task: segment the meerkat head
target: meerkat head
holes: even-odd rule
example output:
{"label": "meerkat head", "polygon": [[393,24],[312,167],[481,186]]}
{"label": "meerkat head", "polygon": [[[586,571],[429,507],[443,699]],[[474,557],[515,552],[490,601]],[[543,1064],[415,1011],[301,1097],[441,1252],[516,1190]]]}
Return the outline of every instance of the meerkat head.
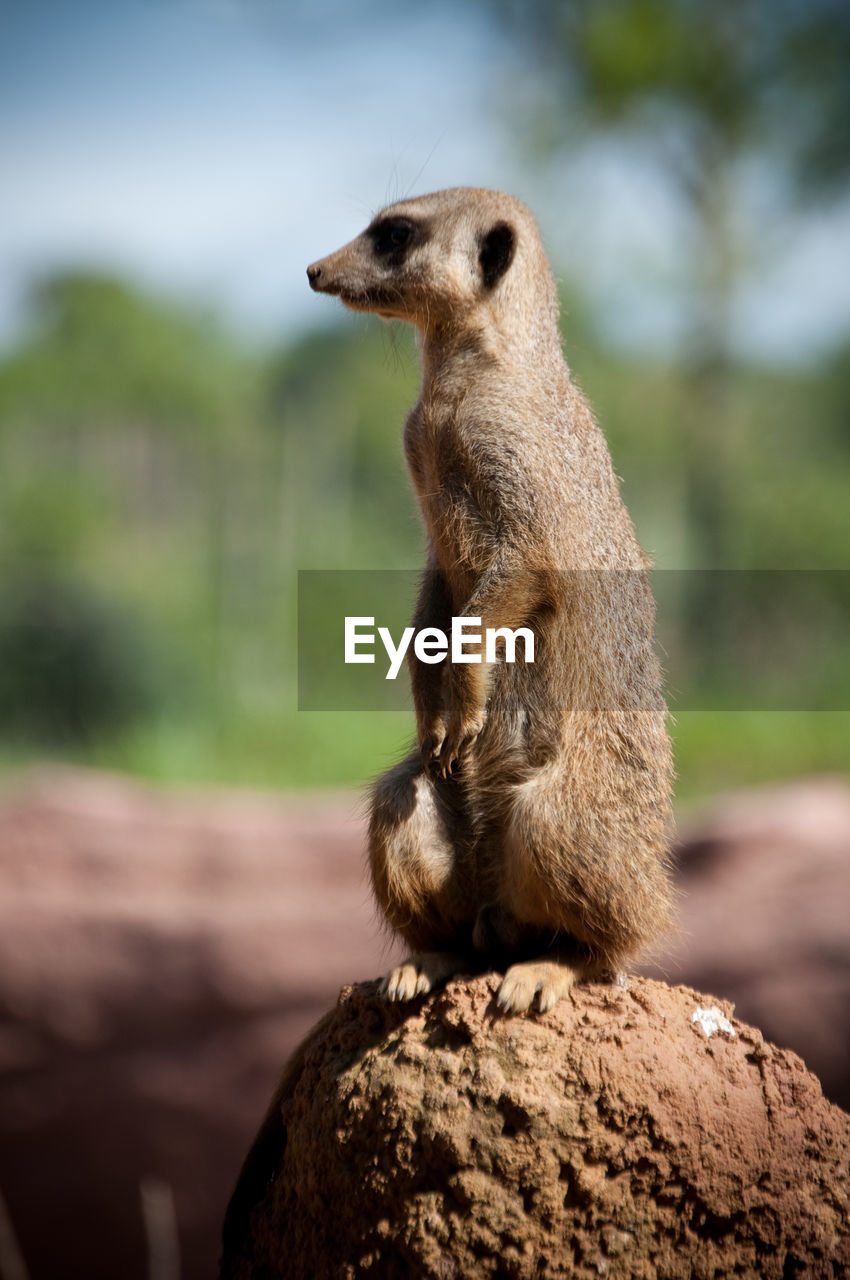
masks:
{"label": "meerkat head", "polygon": [[312,289],[338,296],[347,307],[409,321],[427,333],[445,326],[456,328],[483,318],[485,323],[515,310],[517,304],[557,314],[555,289],[533,217],[524,205],[503,193],[474,188],[454,188],[392,205],[379,212],[362,234],[334,253],[312,264],[306,271]]}

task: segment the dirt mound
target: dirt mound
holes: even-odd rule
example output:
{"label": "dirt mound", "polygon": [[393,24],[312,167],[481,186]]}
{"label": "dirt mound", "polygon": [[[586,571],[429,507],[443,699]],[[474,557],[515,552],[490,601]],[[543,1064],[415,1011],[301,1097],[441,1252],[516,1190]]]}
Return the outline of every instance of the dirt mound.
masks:
{"label": "dirt mound", "polygon": [[584,985],[547,1015],[507,1019],[495,1014],[495,975],[460,981],[410,1008],[387,1005],[372,982],[348,988],[293,1061],[244,1169],[225,1224],[225,1280],[380,1277],[618,1277],[667,1278],[833,1276],[850,1274],[850,1117],[824,1099],[817,1080],[794,1054],[765,1042],[759,1031],[731,1019],[732,1009],[690,989],[633,977],[622,987]]}

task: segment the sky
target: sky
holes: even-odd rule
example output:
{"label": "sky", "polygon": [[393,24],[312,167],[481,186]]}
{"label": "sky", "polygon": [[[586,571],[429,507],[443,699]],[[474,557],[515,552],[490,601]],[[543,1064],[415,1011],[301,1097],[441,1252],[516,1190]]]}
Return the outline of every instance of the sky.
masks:
{"label": "sky", "polygon": [[[48,270],[82,264],[117,271],[166,294],[213,306],[234,329],[269,339],[336,316],[335,303],[309,294],[304,267],[356,234],[380,206],[394,198],[456,184],[495,186],[522,196],[538,214],[547,246],[561,276],[574,278],[591,299],[613,341],[637,348],[674,344],[683,317],[674,281],[688,245],[682,211],[623,144],[589,147],[546,176],[523,159],[505,106],[522,73],[510,44],[459,6],[395,10],[363,0],[305,5],[287,0],[0,0],[0,346],[12,343],[20,331],[28,281]],[[850,204],[837,211],[774,227],[735,308],[739,345],[759,358],[780,359],[816,357],[850,330],[850,272],[836,268],[847,256]]]}
{"label": "sky", "polygon": [[[509,172],[502,135],[479,109],[487,63],[475,73],[471,33],[457,32],[447,57],[440,28],[410,23],[409,54],[402,63],[393,53],[397,38],[387,26],[368,42],[360,29],[331,40],[323,27],[275,19],[271,6],[193,0],[115,0],[110,5],[88,0],[53,5],[34,0],[0,9],[0,172],[5,190],[0,227],[0,315],[8,330],[16,297],[32,271],[78,260],[109,264],[177,292],[188,291],[223,305],[235,321],[269,327],[310,319],[318,301],[305,289],[305,265],[357,233],[377,208],[421,179],[432,187],[462,180],[492,185]],[[435,63],[441,66],[441,90],[434,95],[430,84]]]}

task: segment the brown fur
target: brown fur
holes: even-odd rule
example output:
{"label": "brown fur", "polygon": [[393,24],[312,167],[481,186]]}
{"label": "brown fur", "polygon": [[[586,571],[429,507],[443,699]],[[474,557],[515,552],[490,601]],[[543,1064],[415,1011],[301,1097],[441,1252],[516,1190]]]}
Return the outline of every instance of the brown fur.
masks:
{"label": "brown fur", "polygon": [[497,192],[459,187],[395,204],[379,214],[360,237],[307,270],[313,288],[339,296],[347,306],[411,322],[420,333],[423,368],[422,396],[405,423],[404,449],[429,538],[429,557],[413,625],[450,629],[451,616],[480,616],[482,628],[531,626],[536,638],[535,662],[424,665],[411,655],[410,667],[420,746],[375,785],[370,821],[370,860],[375,895],[389,923],[414,952],[384,983],[390,998],[410,998],[476,958],[479,964],[512,964],[500,989],[499,1003],[511,1010],[550,1006],[580,977],[613,971],[668,924],[671,757],[659,667],[652,648],[655,608],[643,555],[622,502],[604,438],[561,356],[556,289],[533,217],[519,201]]}

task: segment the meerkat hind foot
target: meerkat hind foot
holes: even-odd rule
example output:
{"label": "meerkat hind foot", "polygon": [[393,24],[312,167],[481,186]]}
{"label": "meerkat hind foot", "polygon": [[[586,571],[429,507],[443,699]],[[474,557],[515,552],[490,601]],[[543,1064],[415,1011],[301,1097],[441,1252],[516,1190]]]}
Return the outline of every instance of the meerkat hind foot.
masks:
{"label": "meerkat hind foot", "polygon": [[542,959],[533,961],[518,963],[508,969],[497,993],[497,1005],[507,1013],[524,1013],[531,1008],[535,995],[539,994],[538,1005],[540,1012],[546,1012],[568,993],[580,976],[575,968],[556,960]]}
{"label": "meerkat hind foot", "polygon": [[456,954],[447,952],[424,952],[412,954],[388,973],[381,983],[380,994],[392,1001],[406,1001],[429,992],[446,981],[454,974],[463,969],[463,959]]}

